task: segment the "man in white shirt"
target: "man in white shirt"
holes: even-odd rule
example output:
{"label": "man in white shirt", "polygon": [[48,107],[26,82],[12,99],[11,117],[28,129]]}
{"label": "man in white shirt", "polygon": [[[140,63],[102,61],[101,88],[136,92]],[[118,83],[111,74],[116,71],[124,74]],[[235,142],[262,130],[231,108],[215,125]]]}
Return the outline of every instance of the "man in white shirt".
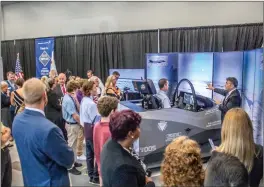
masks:
{"label": "man in white shirt", "polygon": [[158,84],[160,89],[156,95],[161,99],[163,107],[161,108],[171,108],[171,106],[169,98],[166,93],[168,91],[169,87],[168,80],[164,78],[163,78],[159,80]]}

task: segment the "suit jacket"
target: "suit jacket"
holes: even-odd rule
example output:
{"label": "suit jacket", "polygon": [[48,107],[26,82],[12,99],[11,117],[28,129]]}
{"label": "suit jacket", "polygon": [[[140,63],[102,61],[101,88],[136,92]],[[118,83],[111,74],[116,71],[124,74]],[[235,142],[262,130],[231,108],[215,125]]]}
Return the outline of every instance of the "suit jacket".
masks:
{"label": "suit jacket", "polygon": [[101,171],[103,182],[103,187],[145,187],[143,186],[150,187],[155,187],[155,184],[153,182],[149,182],[146,186],[145,181],[145,176],[146,178],[145,172],[140,163],[140,162],[127,151],[117,142],[111,139],[109,139],[106,144],[105,144],[101,153]]}
{"label": "suit jacket", "polygon": [[48,98],[48,102],[45,108],[45,112],[46,116],[49,120],[54,121],[61,115],[61,108],[62,108],[60,104],[59,99],[61,99],[56,93],[56,92],[52,90],[47,93]]}
{"label": "suit jacket", "polygon": [[232,92],[226,99],[226,97],[228,93],[226,90],[222,89],[215,88],[214,91],[215,92],[224,96],[225,96],[225,98],[222,103],[222,104],[219,105],[219,109],[222,113],[221,114],[221,119],[223,122],[224,117],[228,110],[232,109],[230,108],[240,107],[241,105],[241,97],[239,91],[237,89]]}
{"label": "suit jacket", "polygon": [[8,97],[5,93],[1,92],[1,109],[4,108],[9,108],[11,104],[10,101],[10,97]]}
{"label": "suit jacket", "polygon": [[[8,88],[10,92],[10,93],[16,90],[17,89],[17,85],[16,87],[15,83],[13,87],[9,80],[6,80],[7,84],[8,84]],[[10,110],[13,114],[15,110],[15,106],[11,105],[10,108]]]}
{"label": "suit jacket", "polygon": [[17,148],[21,163],[24,185],[25,186],[55,186],[59,187],[66,186],[70,186],[70,182],[69,178],[68,171],[72,166],[74,162],[74,155],[73,151],[67,144],[67,143],[63,137],[61,130],[57,126],[51,122],[40,112],[27,109],[25,109],[22,113],[18,114],[14,120],[13,125],[13,136],[17,144]]}
{"label": "suit jacket", "polygon": [[[64,95],[61,88],[60,84],[57,84],[57,85],[54,90],[57,95],[59,98],[63,98]],[[66,86],[65,84],[65,88],[66,90]]]}

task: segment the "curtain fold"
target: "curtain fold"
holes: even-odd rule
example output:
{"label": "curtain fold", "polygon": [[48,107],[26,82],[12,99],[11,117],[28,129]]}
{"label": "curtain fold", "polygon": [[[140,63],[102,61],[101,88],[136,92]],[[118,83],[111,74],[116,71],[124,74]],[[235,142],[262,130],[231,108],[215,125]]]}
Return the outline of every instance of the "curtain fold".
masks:
{"label": "curtain fold", "polygon": [[75,36],[65,36],[61,37],[56,37],[55,40],[55,47],[54,53],[57,71],[60,72],[65,72],[68,68],[72,73],[72,74],[76,75],[77,71],[76,60],[77,62],[76,53],[76,47]]}
{"label": "curtain fold", "polygon": [[261,24],[255,24],[241,25],[229,27],[224,27],[223,30],[223,51],[239,51],[256,49],[261,47],[263,42],[263,23]]}
{"label": "curtain fold", "polygon": [[26,79],[29,78],[36,76],[36,71],[35,52],[35,40],[33,39],[28,39],[26,40],[17,40],[15,44],[16,53],[19,53],[20,62]]}
{"label": "curtain fold", "polygon": [[100,77],[104,81],[107,77],[109,73],[109,69],[114,68],[144,68],[145,62],[145,53],[157,53],[157,32],[153,31],[150,32],[146,31],[142,32],[137,32],[115,33],[108,33],[85,35],[77,36],[76,56],[77,56],[78,75],[83,75],[81,76],[86,77],[87,70],[92,69],[96,75]]}
{"label": "curtain fold", "polygon": [[263,42],[263,23],[255,23],[253,24],[234,25],[220,26],[195,27],[185,28],[163,29],[160,30],[160,51],[163,52],[211,52],[232,51],[236,51],[249,50],[261,47]]}
{"label": "curtain fold", "polygon": [[15,71],[16,53],[15,45],[13,40],[11,41],[2,41],[1,44],[1,52],[3,64],[3,74],[4,72],[3,78],[6,79],[6,73],[9,71]]}

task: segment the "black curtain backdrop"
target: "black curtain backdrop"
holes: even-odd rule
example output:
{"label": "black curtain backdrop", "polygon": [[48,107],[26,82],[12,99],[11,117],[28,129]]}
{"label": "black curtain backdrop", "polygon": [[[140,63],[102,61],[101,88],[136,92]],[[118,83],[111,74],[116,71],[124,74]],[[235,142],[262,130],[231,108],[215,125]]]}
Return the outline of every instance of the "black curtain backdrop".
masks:
{"label": "black curtain backdrop", "polygon": [[211,52],[232,51],[236,51],[249,50],[261,47],[263,42],[263,23],[256,23],[252,24],[235,25],[219,26],[193,27],[186,28],[160,29],[160,52]]}
{"label": "black curtain backdrop", "polygon": [[[158,53],[158,38],[160,43],[160,52],[164,53],[171,52],[212,52],[249,50],[261,47],[263,42],[263,23],[252,23],[252,24],[216,26],[163,29],[158,30],[136,31],[126,32],[104,33],[70,36],[63,36],[55,37],[55,61],[58,72],[64,72],[68,69],[72,71],[73,75],[77,75],[85,78],[87,70],[91,69],[104,81],[107,77],[110,68],[145,68],[145,53]],[[3,67],[4,73],[11,71],[15,71],[16,55],[19,51],[20,55],[20,61],[26,78],[34,77],[36,75],[35,52],[35,39],[23,39],[14,41],[2,41],[1,46],[3,62]]]}
{"label": "black curtain backdrop", "polygon": [[155,31],[142,31],[136,32],[114,33],[107,33],[88,35],[81,35],[76,37],[77,41],[76,51],[77,61],[77,74],[85,77],[87,70],[91,69],[94,70],[95,75],[97,75],[103,79],[101,80],[105,80],[108,75],[109,69],[114,68],[144,68],[145,60],[145,53],[154,53],[158,52],[158,46],[157,42],[158,38],[157,30]]}

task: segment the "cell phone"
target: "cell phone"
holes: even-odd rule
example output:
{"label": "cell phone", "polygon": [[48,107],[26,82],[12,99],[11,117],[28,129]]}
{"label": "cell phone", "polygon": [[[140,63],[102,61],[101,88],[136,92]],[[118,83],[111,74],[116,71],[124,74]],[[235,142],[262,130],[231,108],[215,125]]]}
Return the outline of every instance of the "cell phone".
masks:
{"label": "cell phone", "polygon": [[209,142],[212,149],[213,150],[217,149],[216,148],[212,140],[213,139],[208,139]]}

